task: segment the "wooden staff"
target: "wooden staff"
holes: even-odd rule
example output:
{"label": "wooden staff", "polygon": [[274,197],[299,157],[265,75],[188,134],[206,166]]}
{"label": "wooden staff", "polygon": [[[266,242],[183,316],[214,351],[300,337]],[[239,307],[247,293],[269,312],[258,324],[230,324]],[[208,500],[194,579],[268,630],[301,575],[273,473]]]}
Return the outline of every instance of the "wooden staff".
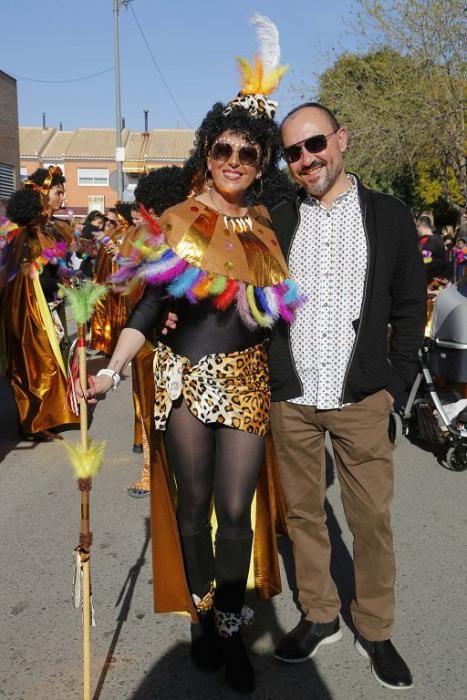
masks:
{"label": "wooden staff", "polygon": [[[75,447],[64,441],[74,468],[81,499],[81,518],[79,544],[75,551],[75,563],[79,565],[74,577],[81,579],[82,583],[81,595],[83,624],[83,700],[91,700],[91,627],[92,615],[90,565],[90,551],[92,540],[92,534],[90,528],[90,493],[92,486],[92,477],[97,474],[102,464],[102,459],[105,443],[94,443],[88,440],[88,408],[85,396],[87,384],[86,349],[86,323],[92,315],[93,308],[106,293],[106,288],[99,285],[95,286],[90,281],[84,283],[80,288],[62,287],[77,324],[77,347],[76,354],[78,379],[84,395],[77,404],[74,390],[75,372],[75,358],[72,362],[72,369],[69,384],[72,408],[77,412],[79,406],[80,424],[80,443]],[[77,602],[75,594],[75,606]]]}
{"label": "wooden staff", "polygon": [[[92,478],[80,478],[78,482],[81,498],[80,555],[82,569],[83,627],[83,700],[91,700],[91,594],[90,571],[90,549],[92,541],[92,533],[90,529],[90,491],[92,487]],[[78,324],[78,346],[79,380],[84,392],[87,386],[86,346],[86,324]],[[88,451],[88,414],[86,397],[82,397],[79,402],[80,414],[80,437],[81,449],[83,453]]]}

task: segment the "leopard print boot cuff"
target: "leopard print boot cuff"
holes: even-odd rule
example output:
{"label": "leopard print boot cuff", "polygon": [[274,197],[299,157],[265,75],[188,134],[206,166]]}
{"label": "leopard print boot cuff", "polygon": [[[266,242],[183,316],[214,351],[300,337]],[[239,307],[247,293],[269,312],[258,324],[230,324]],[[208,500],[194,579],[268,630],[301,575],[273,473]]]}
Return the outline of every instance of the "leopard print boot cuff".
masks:
{"label": "leopard print boot cuff", "polygon": [[244,605],[239,613],[227,612],[214,609],[217,632],[220,636],[227,638],[238,632],[244,626],[252,624],[254,617],[254,613],[252,609]]}

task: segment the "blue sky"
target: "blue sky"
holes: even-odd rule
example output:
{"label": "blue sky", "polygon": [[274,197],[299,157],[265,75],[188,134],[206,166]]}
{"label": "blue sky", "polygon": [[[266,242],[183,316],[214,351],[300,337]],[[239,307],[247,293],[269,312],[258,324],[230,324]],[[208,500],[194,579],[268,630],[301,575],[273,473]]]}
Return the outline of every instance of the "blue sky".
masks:
{"label": "blue sky", "polygon": [[[331,64],[336,56],[344,50],[356,50],[356,40],[351,30],[351,22],[359,7],[357,0],[220,0],[134,0],[131,4],[159,67],[180,109],[173,104],[147,50],[130,8],[120,10],[120,37],[122,112],[128,128],[142,130],[144,124],[143,109],[149,109],[149,128],[197,127],[207,110],[218,100],[227,101],[237,93],[239,85],[235,56],[251,57],[255,49],[255,33],[248,20],[255,11],[269,16],[278,26],[281,38],[282,62],[291,66],[276,96],[280,103],[279,117],[287,112],[299,99],[300,85],[308,84],[312,96],[316,75]],[[2,49],[0,69],[14,76],[52,81],[67,80],[103,71],[113,65],[113,0],[20,0],[15,2],[3,1],[0,13],[2,28]],[[17,78],[20,125],[41,125],[42,112],[46,112],[48,125],[58,127],[60,120],[65,130],[83,127],[113,127],[115,122],[114,75],[112,70],[89,80],[70,83],[43,83]]]}

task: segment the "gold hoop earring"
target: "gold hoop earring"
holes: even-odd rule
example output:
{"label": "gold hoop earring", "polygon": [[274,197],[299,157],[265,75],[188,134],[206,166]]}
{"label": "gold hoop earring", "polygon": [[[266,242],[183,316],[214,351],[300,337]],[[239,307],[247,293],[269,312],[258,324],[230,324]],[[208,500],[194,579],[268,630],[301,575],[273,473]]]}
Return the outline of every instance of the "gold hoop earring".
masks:
{"label": "gold hoop earring", "polygon": [[212,176],[209,169],[206,169],[204,176],[204,184],[207,191],[211,191],[213,184]]}

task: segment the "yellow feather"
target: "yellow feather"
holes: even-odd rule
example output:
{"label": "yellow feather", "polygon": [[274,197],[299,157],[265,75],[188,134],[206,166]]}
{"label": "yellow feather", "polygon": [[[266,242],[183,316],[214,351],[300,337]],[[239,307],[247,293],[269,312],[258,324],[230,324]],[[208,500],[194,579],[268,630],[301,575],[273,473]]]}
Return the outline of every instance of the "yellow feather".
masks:
{"label": "yellow feather", "polygon": [[254,57],[255,69],[255,80],[253,92],[255,94],[261,94],[261,88],[263,77],[263,65],[262,61],[259,57],[255,55]]}
{"label": "yellow feather", "polygon": [[241,75],[241,81],[242,91],[246,85],[251,83],[253,75],[253,70],[248,60],[242,57],[237,57],[237,62],[238,62]]}
{"label": "yellow feather", "polygon": [[252,94],[270,95],[277,87],[282,77],[289,69],[288,65],[280,66],[266,74],[264,72],[264,66],[261,58],[255,55],[253,68],[245,59],[238,59],[243,77],[242,88],[240,92],[245,95]]}
{"label": "yellow feather", "polygon": [[261,94],[266,95],[271,94],[278,86],[280,81],[283,76],[288,70],[290,66],[284,65],[278,67],[264,76],[262,84]]}
{"label": "yellow feather", "polygon": [[104,449],[105,449],[105,441],[99,442],[90,442],[87,451],[82,450],[81,444],[73,445],[65,441],[64,445],[68,452],[69,458],[74,470],[75,477],[78,479],[84,479],[94,477],[100,470],[102,466]]}

